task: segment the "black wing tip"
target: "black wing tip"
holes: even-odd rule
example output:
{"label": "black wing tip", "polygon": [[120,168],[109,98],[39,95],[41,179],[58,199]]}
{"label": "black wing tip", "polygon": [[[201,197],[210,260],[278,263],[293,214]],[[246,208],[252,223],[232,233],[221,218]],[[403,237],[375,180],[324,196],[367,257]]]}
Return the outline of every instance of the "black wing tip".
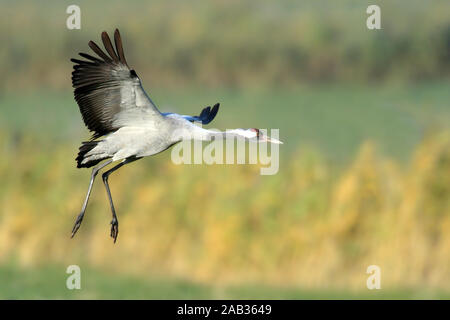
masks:
{"label": "black wing tip", "polygon": [[209,115],[211,107],[209,106],[208,106],[204,108],[201,112],[199,116],[200,119],[203,119]]}
{"label": "black wing tip", "polygon": [[220,103],[216,103],[213,107],[211,111],[211,113],[214,113],[214,117],[216,115],[219,109],[220,105]]}
{"label": "black wing tip", "polygon": [[216,103],[213,107],[212,110],[210,106],[204,108],[199,116],[202,122],[202,124],[208,124],[214,119],[217,114],[219,109],[220,103]]}
{"label": "black wing tip", "polygon": [[129,68],[128,64],[126,60],[123,48],[122,39],[118,28],[116,28],[114,32],[114,40],[117,53],[119,57],[120,62],[124,64]]}
{"label": "black wing tip", "polygon": [[[101,39],[104,46],[106,50],[106,54],[94,41],[90,40],[88,43],[88,45],[94,53],[95,53],[100,57],[98,58],[89,54],[84,53],[80,52],[79,55],[88,60],[90,60],[85,62],[96,63],[104,63],[119,62],[125,64],[128,68],[128,65],[124,55],[122,42],[119,30],[117,27],[114,32],[115,48],[112,44],[109,36],[107,31],[101,32]],[[71,59],[70,61],[80,64],[79,61],[74,61]]]}

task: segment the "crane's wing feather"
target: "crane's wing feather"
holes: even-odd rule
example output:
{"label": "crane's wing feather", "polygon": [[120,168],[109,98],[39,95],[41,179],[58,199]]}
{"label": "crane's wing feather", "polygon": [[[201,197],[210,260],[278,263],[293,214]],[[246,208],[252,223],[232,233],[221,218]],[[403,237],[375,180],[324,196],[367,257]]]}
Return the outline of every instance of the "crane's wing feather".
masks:
{"label": "crane's wing feather", "polygon": [[89,46],[101,59],[81,52],[80,56],[88,60],[70,59],[75,63],[72,75],[72,84],[74,88],[74,95],[85,123],[89,130],[94,131],[93,139],[116,130],[123,126],[130,125],[136,126],[146,124],[162,116],[142,87],[141,82],[135,71],[130,69],[125,58],[121,38],[117,28],[114,33],[115,49],[106,31],[102,33],[102,40],[107,54],[92,41],[89,42]]}
{"label": "crane's wing feather", "polygon": [[[189,121],[194,122],[199,122],[203,124],[204,125],[208,124],[214,119],[218,112],[220,104],[216,103],[212,108],[209,106],[203,109],[199,116],[180,115],[182,117]],[[174,113],[162,113],[162,115],[166,116]]]}

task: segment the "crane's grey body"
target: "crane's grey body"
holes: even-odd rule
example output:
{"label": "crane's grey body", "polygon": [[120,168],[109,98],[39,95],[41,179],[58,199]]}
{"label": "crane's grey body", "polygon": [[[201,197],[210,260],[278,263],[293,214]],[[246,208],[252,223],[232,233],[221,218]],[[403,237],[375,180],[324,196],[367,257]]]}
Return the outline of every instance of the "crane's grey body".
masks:
{"label": "crane's grey body", "polygon": [[157,123],[152,123],[148,126],[126,126],[121,128],[114,132],[109,134],[97,144],[98,145],[84,155],[84,162],[100,159],[110,158],[114,161],[125,159],[132,156],[141,157],[153,155],[162,152],[178,141],[176,141],[171,137],[169,129],[170,124],[165,121],[161,121]]}
{"label": "crane's grey body", "polygon": [[102,32],[102,40],[107,54],[93,42],[89,42],[90,47],[100,58],[83,53],[79,55],[88,60],[70,59],[75,63],[72,78],[75,99],[78,104],[85,124],[94,134],[91,140],[83,142],[76,159],[78,168],[94,166],[92,173],[87,194],[80,213],[77,218],[72,231],[72,238],[81,225],[95,178],[100,170],[116,161],[120,161],[117,165],[103,173],[102,177],[106,189],[112,212],[111,231],[111,237],[116,241],[118,233],[118,222],[108,182],[109,175],[124,165],[146,156],[150,156],[162,152],[177,143],[185,139],[209,140],[213,137],[221,137],[225,134],[244,138],[277,143],[262,135],[258,129],[237,129],[224,132],[219,132],[203,129],[193,123],[209,124],[217,114],[219,107],[218,103],[212,108],[208,106],[197,116],[180,115],[175,113],[161,113],[142,87],[141,82],[135,71],[129,67],[125,58],[121,38],[117,28],[114,35],[115,48],[106,32]]}
{"label": "crane's grey body", "polygon": [[114,132],[107,135],[91,150],[85,154],[82,163],[100,159],[110,158],[114,161],[125,159],[131,157],[142,157],[154,155],[166,150],[173,145],[185,139],[192,139],[205,140],[215,135],[215,132],[203,129],[196,126],[179,115],[169,114],[142,123],[142,125],[128,126],[124,126]]}

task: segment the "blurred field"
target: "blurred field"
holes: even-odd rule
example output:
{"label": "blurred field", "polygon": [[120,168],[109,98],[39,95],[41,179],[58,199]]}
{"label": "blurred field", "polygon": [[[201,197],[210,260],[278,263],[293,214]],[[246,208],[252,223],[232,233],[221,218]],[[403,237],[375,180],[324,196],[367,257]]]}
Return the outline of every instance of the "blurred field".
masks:
{"label": "blurred field", "polygon": [[[181,89],[169,88],[153,88],[148,85],[144,74],[143,79],[144,86],[162,111],[186,114],[196,114],[205,106],[220,102],[221,108],[219,115],[208,127],[215,128],[280,128],[281,139],[287,142],[281,149],[282,157],[300,148],[313,148],[322,153],[326,159],[339,166],[345,165],[356,156],[357,151],[361,144],[369,139],[378,145],[380,152],[406,162],[425,134],[441,131],[450,128],[450,109],[447,104],[450,100],[449,81],[411,85],[383,86],[341,85],[327,85],[286,89],[261,88],[257,89],[232,89],[228,88],[204,90],[200,88],[185,87]],[[47,149],[56,144],[69,144],[76,150],[81,139],[88,139],[90,136],[82,123],[80,114],[71,92],[67,91],[57,92],[45,89],[40,92],[36,91],[22,94],[6,93],[0,97],[0,126],[18,141],[30,134]]]}
{"label": "blurred field", "polygon": [[145,278],[101,271],[82,266],[82,277],[81,290],[69,290],[63,285],[68,276],[65,272],[66,267],[53,265],[39,268],[24,268],[16,265],[0,266],[0,299],[408,299],[448,299],[450,295],[440,291],[429,291],[415,292],[410,290],[396,291],[373,291],[349,292],[322,290],[304,290],[288,287],[254,285],[226,286],[212,284],[208,285],[198,284],[182,280],[168,279]]}
{"label": "blurred field", "polygon": [[381,156],[370,143],[363,145],[358,155],[341,174],[336,175],[318,153],[302,149],[284,160],[279,173],[274,176],[260,176],[256,166],[175,166],[169,161],[168,154],[141,161],[129,166],[111,179],[112,189],[120,214],[121,231],[118,244],[113,245],[108,236],[110,218],[104,191],[97,180],[86,219],[76,239],[69,240],[69,232],[86,190],[89,172],[75,169],[72,161],[74,150],[61,144],[43,152],[30,135],[15,145],[7,135],[2,134],[2,144],[5,150],[0,167],[0,173],[4,182],[1,187],[0,259],[5,263],[14,257],[23,266],[33,267],[49,263],[84,263],[105,270],[130,273],[143,276],[147,274],[180,278],[203,283],[233,284],[250,282],[271,285],[292,285],[313,289],[345,288],[355,290],[365,285],[365,267],[375,263],[383,269],[383,284],[386,291],[412,287],[449,289],[449,233],[450,143],[448,131],[427,138],[416,149],[411,161],[405,165]]}
{"label": "blurred field", "polygon": [[[71,1],[56,1],[34,2],[20,0],[12,2],[5,0],[0,13],[0,41],[0,68],[8,77],[0,77],[0,86],[12,90],[18,86],[30,89],[36,85],[63,88],[70,88],[70,67],[69,58],[88,48],[87,40],[99,41],[101,30],[111,31],[119,26],[123,36],[127,59],[140,75],[146,75],[146,83],[150,86],[182,87],[186,86],[213,87],[291,87],[299,84],[344,83],[411,83],[447,78],[449,71],[450,28],[449,24],[450,6],[447,0],[422,1],[418,0],[379,1],[331,0],[287,0],[275,2],[269,0],[193,1],[172,0],[136,1],[77,1],[82,13],[82,30],[66,30],[66,9]],[[378,3],[382,9],[382,31],[371,31],[366,28],[366,6]]]}
{"label": "blurred field", "polygon": [[[116,1],[78,1],[82,9],[82,30],[70,31],[65,28],[65,9],[71,2],[63,1],[33,2],[0,0],[0,70],[0,173],[0,298],[308,298],[450,298],[450,30],[448,1],[408,1],[382,2],[382,31],[368,31],[365,25],[367,1],[207,1],[139,1],[123,3]],[[76,169],[74,160],[80,141],[90,138],[72,96],[69,58],[86,49],[88,40],[99,40],[100,31],[120,28],[128,61],[137,71],[145,88],[161,110],[192,114],[219,101],[222,108],[210,128],[278,128],[283,145],[280,150],[280,172],[273,176],[260,176],[259,166],[177,166],[170,162],[170,152],[133,163],[111,176],[110,183],[120,223],[118,243],[114,245],[109,237],[110,210],[101,180],[96,182],[83,225],[74,240],[69,238],[72,225],[83,201],[91,171]],[[73,292],[65,289],[66,267],[71,264],[81,265],[83,290]],[[382,290],[375,292],[366,289],[367,265],[380,265]]]}

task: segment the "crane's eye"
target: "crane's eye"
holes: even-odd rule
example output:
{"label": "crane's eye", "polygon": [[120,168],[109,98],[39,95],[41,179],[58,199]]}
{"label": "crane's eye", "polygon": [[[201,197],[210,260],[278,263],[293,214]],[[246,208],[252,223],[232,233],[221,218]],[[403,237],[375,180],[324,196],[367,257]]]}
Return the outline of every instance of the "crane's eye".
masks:
{"label": "crane's eye", "polygon": [[250,130],[256,133],[258,139],[260,136],[260,130],[256,128],[251,128]]}

